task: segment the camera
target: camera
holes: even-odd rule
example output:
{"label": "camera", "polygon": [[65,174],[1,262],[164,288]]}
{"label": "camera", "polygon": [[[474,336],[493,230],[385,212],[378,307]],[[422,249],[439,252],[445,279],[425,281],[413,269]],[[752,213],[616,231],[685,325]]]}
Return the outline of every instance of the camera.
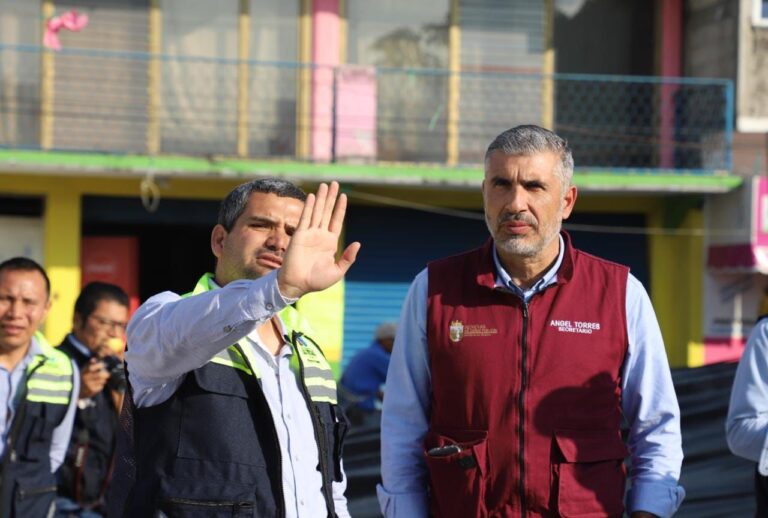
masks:
{"label": "camera", "polygon": [[111,389],[123,393],[127,387],[127,380],[123,361],[115,355],[110,355],[100,358],[110,376],[109,380],[107,382],[107,387]]}

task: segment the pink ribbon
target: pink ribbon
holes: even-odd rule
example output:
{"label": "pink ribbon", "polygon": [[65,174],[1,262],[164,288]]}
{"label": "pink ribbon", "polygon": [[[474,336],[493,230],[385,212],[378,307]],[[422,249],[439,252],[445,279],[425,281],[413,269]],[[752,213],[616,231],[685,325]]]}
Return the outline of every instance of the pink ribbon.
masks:
{"label": "pink ribbon", "polygon": [[58,51],[62,49],[58,34],[59,30],[66,29],[75,32],[80,31],[88,25],[88,14],[78,14],[76,10],[72,10],[57,16],[55,16],[48,20],[43,40],[44,46],[53,50]]}

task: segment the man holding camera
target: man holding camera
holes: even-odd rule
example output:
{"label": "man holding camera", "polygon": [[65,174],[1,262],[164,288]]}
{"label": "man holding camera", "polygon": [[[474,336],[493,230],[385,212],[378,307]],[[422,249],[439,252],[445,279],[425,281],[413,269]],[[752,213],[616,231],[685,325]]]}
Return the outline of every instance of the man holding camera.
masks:
{"label": "man holding camera", "polygon": [[115,442],[119,410],[117,403],[125,389],[125,378],[122,361],[115,357],[110,342],[122,341],[129,315],[129,300],[125,292],[115,285],[94,281],[84,287],[75,304],[72,331],[58,348],[73,359],[80,370],[81,380],[77,412],[71,439],[65,461],[58,474],[57,517],[97,517],[103,514],[104,499],[111,477],[114,462]]}

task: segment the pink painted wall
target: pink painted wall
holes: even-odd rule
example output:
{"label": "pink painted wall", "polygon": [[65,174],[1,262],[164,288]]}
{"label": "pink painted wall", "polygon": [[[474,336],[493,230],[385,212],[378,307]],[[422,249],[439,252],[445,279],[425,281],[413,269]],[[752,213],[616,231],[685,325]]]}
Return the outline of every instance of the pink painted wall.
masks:
{"label": "pink painted wall", "polygon": [[337,103],[336,148],[337,158],[375,159],[377,153],[377,93],[376,72],[374,67],[347,65],[340,67],[337,73]]}
{"label": "pink painted wall", "polygon": [[339,31],[339,0],[313,0],[312,21],[312,60],[315,66],[312,73],[311,118],[311,154],[313,159],[317,161],[329,161],[331,157],[332,146],[333,74],[334,67],[339,65],[340,48]]}
{"label": "pink painted wall", "polygon": [[746,338],[724,338],[720,339],[712,338],[706,338],[704,345],[704,364],[707,365],[720,362],[739,361],[746,343]]}
{"label": "pink painted wall", "polygon": [[768,247],[768,178],[764,177],[760,177],[753,180],[758,184],[755,186],[756,198],[754,205],[755,218],[753,222],[754,230],[755,242],[757,246]]}

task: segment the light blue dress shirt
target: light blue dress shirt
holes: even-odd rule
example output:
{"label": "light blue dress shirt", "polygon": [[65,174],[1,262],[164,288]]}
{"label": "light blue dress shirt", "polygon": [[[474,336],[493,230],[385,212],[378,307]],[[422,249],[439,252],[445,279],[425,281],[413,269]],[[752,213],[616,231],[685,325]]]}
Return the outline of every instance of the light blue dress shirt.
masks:
{"label": "light blue dress shirt", "polygon": [[[627,283],[626,308],[629,345],[622,371],[622,411],[629,426],[628,447],[631,457],[629,476],[631,486],[626,501],[628,511],[644,510],[663,517],[671,516],[678,508],[686,493],[678,482],[683,455],[681,444],[679,410],[661,334],[650,300],[641,283],[630,274]],[[378,488],[380,507],[387,518],[419,518],[428,516],[427,487],[428,475],[423,452],[423,441],[429,426],[431,387],[426,329],[428,278],[426,269],[418,274],[411,286],[402,309],[386,384],[398,390],[389,390],[384,401],[381,438],[382,460],[382,484]],[[559,256],[555,264],[535,286],[525,291],[514,285],[494,254],[497,272],[496,289],[509,290],[526,300],[547,286],[557,281],[557,272],[563,260],[564,244],[561,236]]]}
{"label": "light blue dress shirt", "polygon": [[[285,344],[276,357],[271,354],[258,336],[257,328],[286,306],[289,301],[284,300],[277,287],[276,271],[256,280],[238,280],[217,289],[185,298],[171,292],[164,292],[149,299],[141,306],[130,320],[127,331],[129,346],[125,355],[136,405],[141,408],[156,405],[170,398],[182,383],[187,373],[204,365],[218,352],[246,337],[251,347],[246,353],[261,374],[262,389],[269,405],[280,445],[282,460],[282,477],[286,514],[287,518],[302,517],[314,518],[328,515],[322,491],[322,477],[317,468],[319,455],[310,414],[296,377],[290,367],[291,348]],[[341,483],[334,482],[332,486],[336,512],[340,518],[349,517],[345,495],[346,481],[346,476]]]}
{"label": "light blue dress shirt", "polygon": [[758,469],[761,475],[768,476],[768,410],[768,318],[763,318],[756,324],[751,333],[742,356],[739,362],[733,384],[726,423],[726,436],[729,447],[733,453],[758,463]]}
{"label": "light blue dress shirt", "polygon": [[[34,357],[42,352],[37,340],[33,337],[27,354],[10,372],[4,367],[0,366],[0,399],[3,403],[0,407],[0,432],[2,436],[2,442],[0,442],[0,457],[3,456],[14,415],[20,399],[24,395],[17,390],[26,383],[26,369]],[[53,431],[50,453],[51,473],[55,472],[63,462],[70,441],[79,391],[79,372],[76,365],[72,362],[73,374],[73,394],[62,422]]]}

